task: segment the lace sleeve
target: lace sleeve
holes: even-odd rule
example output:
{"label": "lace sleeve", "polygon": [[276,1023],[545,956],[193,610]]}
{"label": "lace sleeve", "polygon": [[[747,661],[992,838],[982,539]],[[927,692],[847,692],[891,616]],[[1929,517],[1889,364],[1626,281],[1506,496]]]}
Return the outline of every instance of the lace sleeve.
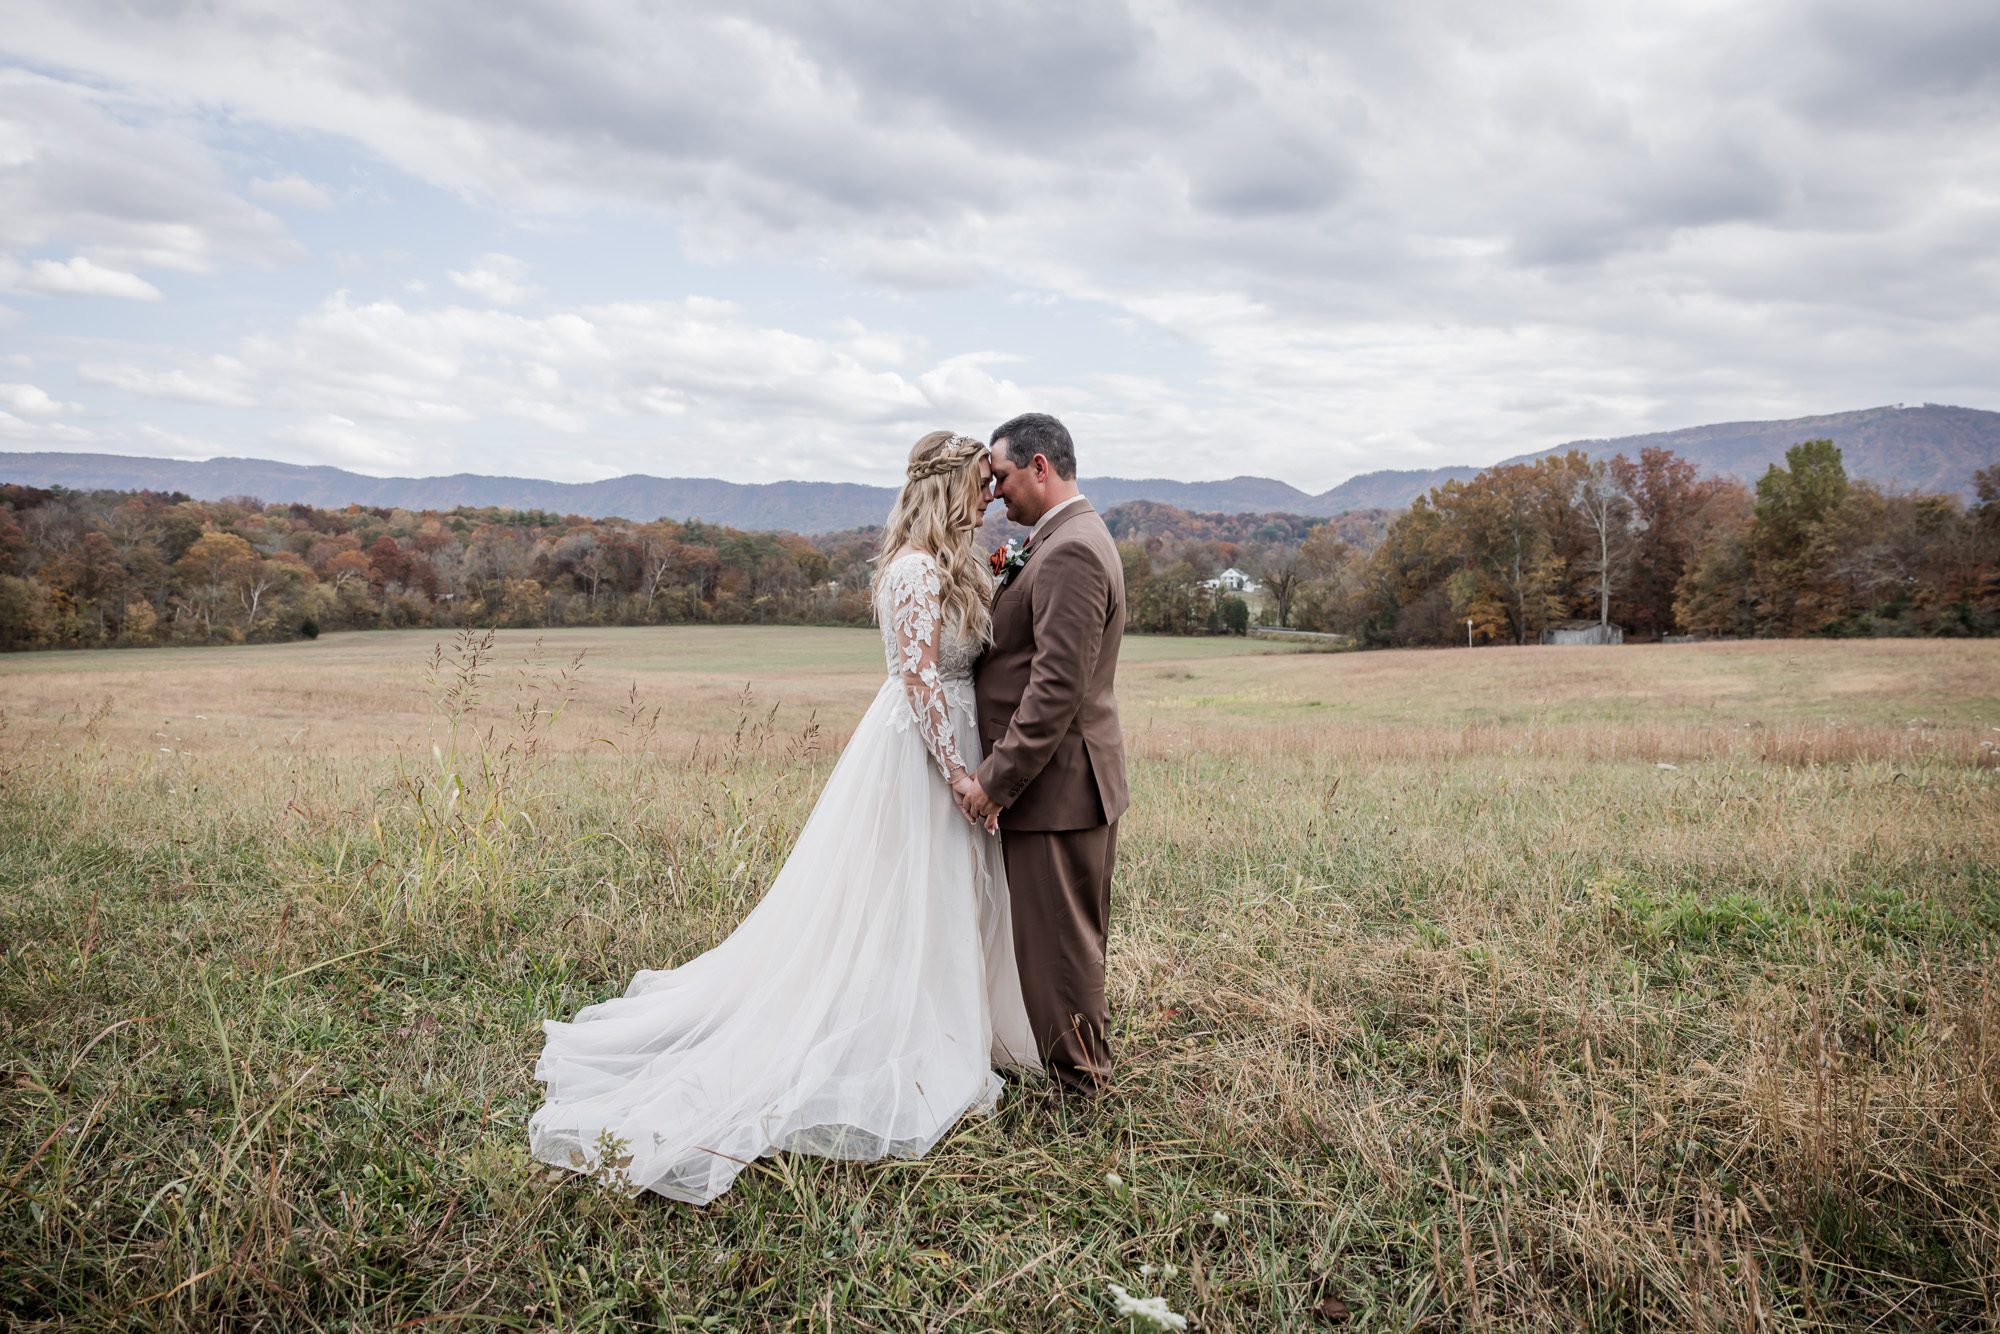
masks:
{"label": "lace sleeve", "polygon": [[895,668],[899,672],[920,736],[948,782],[965,769],[953,732],[938,666],[942,627],[941,580],[934,562],[921,554],[897,559],[885,572]]}

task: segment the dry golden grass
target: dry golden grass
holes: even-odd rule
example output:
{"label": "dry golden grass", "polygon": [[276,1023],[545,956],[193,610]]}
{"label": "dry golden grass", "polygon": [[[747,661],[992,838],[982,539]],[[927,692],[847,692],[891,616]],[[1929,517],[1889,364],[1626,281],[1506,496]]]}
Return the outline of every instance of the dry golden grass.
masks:
{"label": "dry golden grass", "polygon": [[880,670],[870,632],[703,628],[503,635],[469,689],[462,646],[427,672],[431,637],[394,633],[247,649],[23,656],[0,660],[0,1308],[18,1328],[372,1329],[419,1323],[536,1329],[1067,1329],[1112,1327],[1108,1284],[1163,1294],[1204,1329],[1974,1329],[2000,1316],[2000,767],[2000,651],[1993,644],[1897,641],[1299,656],[1223,641],[1133,640],[1120,670],[1137,801],[1123,831],[1110,967],[1121,1093],[1101,1120],[1073,1123],[1029,1087],[917,1164],[769,1160],[707,1211],[550,1180],[524,1157],[539,1022],[616,991],[633,969],[684,960],[726,934],[769,880]]}

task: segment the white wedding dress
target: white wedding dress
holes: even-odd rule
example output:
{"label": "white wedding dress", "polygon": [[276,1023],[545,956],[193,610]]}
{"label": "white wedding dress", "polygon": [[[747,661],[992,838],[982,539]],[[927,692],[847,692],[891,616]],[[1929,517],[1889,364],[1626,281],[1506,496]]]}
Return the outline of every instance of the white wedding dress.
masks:
{"label": "white wedding dress", "polygon": [[1015,963],[1005,873],[997,838],[970,824],[955,806],[944,775],[954,763],[975,769],[980,759],[970,673],[979,648],[942,625],[939,573],[930,555],[911,551],[892,560],[875,594],[890,669],[765,896],[726,940],[676,969],[638,972],[622,997],[586,1007],[569,1023],[549,1021],[535,1077],[547,1084],[547,1102],[530,1120],[531,1151],[541,1161],[585,1171],[598,1169],[601,1143],[623,1141],[613,1160],[630,1185],[699,1205],[719,1196],[751,1160],[783,1149],[851,1159],[921,1156],[962,1114],[991,1110],[1002,1088],[995,1064],[1039,1068]]}

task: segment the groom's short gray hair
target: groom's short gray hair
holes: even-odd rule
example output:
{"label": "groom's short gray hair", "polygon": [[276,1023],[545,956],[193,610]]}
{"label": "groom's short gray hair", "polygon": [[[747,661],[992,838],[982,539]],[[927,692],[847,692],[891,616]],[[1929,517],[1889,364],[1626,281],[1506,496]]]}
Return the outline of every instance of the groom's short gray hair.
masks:
{"label": "groom's short gray hair", "polygon": [[994,431],[991,438],[992,447],[998,448],[1002,440],[1006,441],[1009,460],[1016,468],[1029,466],[1035,454],[1043,454],[1059,478],[1073,481],[1076,475],[1074,446],[1070,434],[1058,419],[1046,413],[1026,413],[1009,420]]}

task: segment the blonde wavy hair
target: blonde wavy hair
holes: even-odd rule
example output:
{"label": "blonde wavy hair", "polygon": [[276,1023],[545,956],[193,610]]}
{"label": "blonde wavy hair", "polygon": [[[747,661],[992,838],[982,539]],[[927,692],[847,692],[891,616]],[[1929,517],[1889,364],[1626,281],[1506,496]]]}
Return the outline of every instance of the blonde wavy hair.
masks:
{"label": "blonde wavy hair", "polygon": [[878,582],[894,554],[907,547],[930,553],[939,567],[945,624],[982,645],[991,641],[990,601],[994,584],[987,561],[973,551],[973,535],[985,510],[978,463],[988,455],[988,446],[975,439],[942,430],[923,435],[911,450],[904,482],[887,520],[875,578]]}

